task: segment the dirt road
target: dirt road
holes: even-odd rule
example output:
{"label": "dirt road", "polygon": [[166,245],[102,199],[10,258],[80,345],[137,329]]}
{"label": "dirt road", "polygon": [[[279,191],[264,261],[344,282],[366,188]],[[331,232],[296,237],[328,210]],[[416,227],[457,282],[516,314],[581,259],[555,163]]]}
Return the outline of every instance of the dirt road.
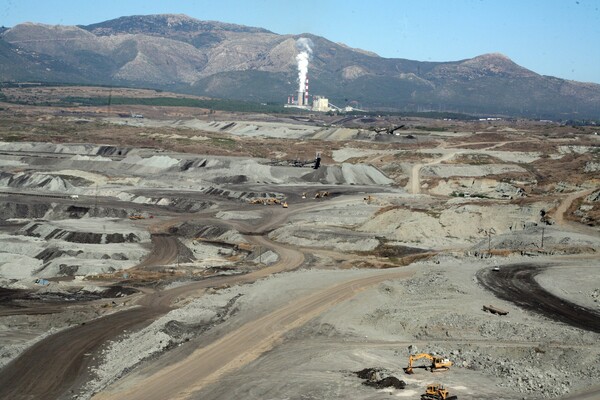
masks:
{"label": "dirt road", "polygon": [[381,282],[392,279],[403,279],[409,277],[408,271],[374,271],[372,276],[351,280],[317,292],[303,298],[295,300],[291,303],[254,321],[248,323],[209,345],[197,350],[183,361],[165,368],[155,375],[142,377],[143,371],[121,381],[105,392],[93,397],[97,399],[176,399],[185,398],[223,376],[258,358],[261,354],[273,348],[281,339],[285,333],[304,324],[336,304],[349,299],[364,289]]}
{"label": "dirt road", "polygon": [[584,330],[600,333],[600,314],[596,311],[573,303],[555,296],[544,289],[535,281],[535,276],[550,266],[531,263],[499,267],[500,271],[493,271],[489,269],[482,269],[477,274],[478,281],[487,289],[491,291],[500,298],[514,303],[520,307],[543,315],[551,319],[565,323]]}
{"label": "dirt road", "polygon": [[[170,310],[170,301],[182,293],[182,287],[160,294],[156,293],[146,296],[141,303],[142,307],[127,310],[102,317],[81,325],[73,327],[50,336],[37,343],[0,371],[0,399],[56,399],[85,382],[84,374],[91,362],[91,356],[102,344],[127,330],[137,329]],[[152,252],[140,265],[158,265],[170,262],[176,254],[176,239],[162,235],[153,235],[153,242],[155,246]]]}
{"label": "dirt road", "polygon": [[421,186],[420,183],[420,172],[423,166],[435,165],[448,160],[456,156],[459,152],[453,152],[445,155],[431,162],[424,164],[415,164],[412,169],[411,174],[410,185],[412,194],[419,194]]}
{"label": "dirt road", "polygon": [[569,221],[565,218],[567,212],[575,200],[589,195],[597,189],[590,189],[572,193],[563,199],[553,214],[556,223],[564,226],[570,228],[570,229],[583,234],[595,233],[597,232],[582,224],[576,223]]}
{"label": "dirt road", "polygon": [[[172,309],[171,304],[175,298],[189,296],[208,288],[252,282],[274,273],[297,268],[304,262],[304,255],[290,246],[280,245],[259,236],[250,236],[249,241],[277,252],[280,257],[279,262],[267,268],[255,271],[245,275],[214,277],[169,290],[147,294],[138,303],[140,307],[112,314],[60,332],[46,338],[27,350],[23,354],[0,371],[0,399],[52,399],[59,398],[76,389],[86,381],[86,371],[91,362],[92,355],[104,343],[125,331],[141,328]],[[174,260],[177,255],[177,239],[171,235],[153,234],[152,239],[154,247],[149,256],[137,267],[168,264]],[[275,221],[285,220],[285,213]],[[264,224],[270,225],[272,221]]]}
{"label": "dirt road", "polygon": [[176,259],[178,251],[178,240],[173,236],[166,234],[152,234],[151,238],[152,242],[152,249],[150,255],[134,268],[142,268],[147,266],[164,265],[168,264]]}

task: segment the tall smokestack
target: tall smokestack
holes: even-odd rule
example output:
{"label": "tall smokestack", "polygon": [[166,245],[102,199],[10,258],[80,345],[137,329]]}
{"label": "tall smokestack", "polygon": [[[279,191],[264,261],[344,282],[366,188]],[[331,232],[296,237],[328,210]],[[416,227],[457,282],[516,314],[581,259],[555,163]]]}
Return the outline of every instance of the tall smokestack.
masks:
{"label": "tall smokestack", "polygon": [[304,97],[304,105],[309,105],[309,96],[308,85],[309,83],[308,76],[306,76],[305,86]]}
{"label": "tall smokestack", "polygon": [[311,40],[307,38],[299,38],[296,43],[296,46],[299,52],[296,58],[298,69],[298,105],[302,105],[305,100],[304,106],[308,104],[308,92],[306,89],[307,81],[308,65],[311,58],[313,50],[312,49],[313,44]]}

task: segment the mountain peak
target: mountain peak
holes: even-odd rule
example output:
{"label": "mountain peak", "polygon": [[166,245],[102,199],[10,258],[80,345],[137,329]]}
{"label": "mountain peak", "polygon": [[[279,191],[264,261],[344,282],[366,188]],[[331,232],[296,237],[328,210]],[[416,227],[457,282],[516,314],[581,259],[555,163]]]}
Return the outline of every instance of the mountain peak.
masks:
{"label": "mountain peak", "polygon": [[509,74],[514,76],[529,77],[537,76],[536,73],[518,65],[507,56],[501,53],[487,53],[461,62],[459,65],[493,74],[504,75]]}
{"label": "mountain peak", "polygon": [[0,30],[0,69],[3,80],[57,82],[70,82],[149,87],[187,92],[205,96],[266,102],[281,101],[296,89],[296,42],[299,37],[309,37],[314,43],[314,57],[309,66],[312,90],[336,103],[343,103],[347,99],[360,99],[364,107],[402,110],[427,109],[448,110],[480,114],[529,115],[565,118],[569,116],[597,118],[600,99],[600,85],[575,83],[539,75],[518,65],[504,54],[490,53],[468,59],[446,62],[422,62],[410,60],[378,57],[371,53],[349,48],[309,33],[298,35],[279,35],[263,29],[213,21],[204,21],[180,14],[160,14],[127,16],[87,26],[55,26],[31,23],[18,25],[8,30]]}
{"label": "mountain peak", "polygon": [[155,36],[165,36],[180,34],[192,35],[210,31],[223,31],[253,33],[271,33],[268,30],[240,25],[211,21],[204,21],[193,18],[183,14],[154,14],[152,15],[140,15],[126,16],[98,23],[80,27],[97,35],[102,36],[121,34],[143,34]]}
{"label": "mountain peak", "polygon": [[493,52],[495,53],[488,53],[477,56],[472,59],[492,60],[500,60],[513,62],[512,61],[508,56],[498,52]]}

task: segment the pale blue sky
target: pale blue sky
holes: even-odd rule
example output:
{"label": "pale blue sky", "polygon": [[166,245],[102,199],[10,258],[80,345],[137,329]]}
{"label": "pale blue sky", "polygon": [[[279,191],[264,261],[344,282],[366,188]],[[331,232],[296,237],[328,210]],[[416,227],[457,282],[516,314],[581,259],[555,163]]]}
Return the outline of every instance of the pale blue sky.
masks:
{"label": "pale blue sky", "polygon": [[493,52],[503,53],[519,64],[538,73],[568,79],[600,83],[600,0],[404,0],[349,0],[343,1],[329,0],[209,0],[0,0],[0,25],[9,27],[25,21],[68,25],[89,24],[128,15],[168,13],[182,13],[201,20],[214,20],[264,28],[280,34],[312,33],[333,41],[375,52],[383,57],[402,58],[424,61],[453,61]]}

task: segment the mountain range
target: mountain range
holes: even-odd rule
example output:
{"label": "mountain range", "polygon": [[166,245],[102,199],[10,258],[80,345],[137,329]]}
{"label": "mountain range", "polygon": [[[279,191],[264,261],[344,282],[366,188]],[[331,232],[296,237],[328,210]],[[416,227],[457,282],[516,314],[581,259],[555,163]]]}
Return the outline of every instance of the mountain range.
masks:
{"label": "mountain range", "polygon": [[10,28],[0,28],[0,80],[4,82],[38,81],[46,82],[139,87],[162,89],[211,97],[262,102],[283,103],[297,91],[297,40],[305,37],[312,42],[312,57],[309,63],[310,94],[325,96],[338,106],[350,104],[369,109],[406,111],[440,111],[560,119],[600,119],[600,84],[571,81],[538,74],[520,66],[502,54],[486,54],[470,59],[447,62],[425,62],[396,58],[385,58],[371,52],[346,46],[312,34],[294,35],[280,35],[264,29],[212,21],[202,21],[183,15],[163,15],[129,16],[85,26],[46,25],[37,23],[23,23]]}

